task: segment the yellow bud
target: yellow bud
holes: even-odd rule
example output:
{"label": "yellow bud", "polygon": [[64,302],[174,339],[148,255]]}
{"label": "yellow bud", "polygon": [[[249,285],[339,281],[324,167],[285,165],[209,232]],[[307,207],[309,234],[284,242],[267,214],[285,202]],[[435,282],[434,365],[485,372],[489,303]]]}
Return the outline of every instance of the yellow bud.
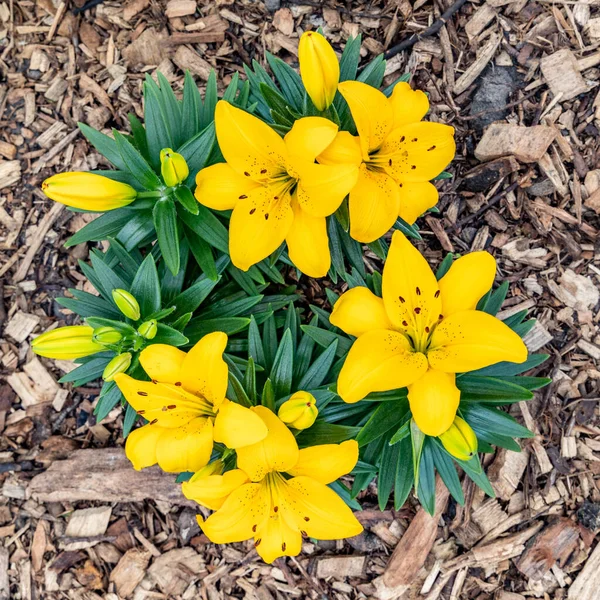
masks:
{"label": "yellow bud", "polygon": [[173,187],[182,183],[186,180],[189,174],[189,168],[183,156],[175,152],[169,148],[161,149],[160,155],[161,165],[161,173],[166,186]]}
{"label": "yellow bud", "polygon": [[476,454],[478,446],[476,434],[466,421],[457,416],[448,430],[439,436],[439,438],[445,448],[451,455],[460,460],[468,461]]}
{"label": "yellow bud", "polygon": [[104,350],[104,346],[97,343],[93,340],[93,328],[86,326],[66,326],[45,333],[34,339],[31,345],[34,352],[41,356],[49,358],[68,360],[72,360],[93,354]]}
{"label": "yellow bud", "polygon": [[140,325],[138,329],[138,333],[143,337],[150,340],[154,338],[157,333],[157,323],[156,319],[152,319],[144,322]]}
{"label": "yellow bud", "polygon": [[125,290],[121,289],[114,289],[112,292],[112,296],[115,303],[119,309],[126,317],[136,321],[140,319],[141,314],[139,304],[133,295]]}
{"label": "yellow bud", "polygon": [[59,203],[80,209],[98,212],[108,211],[125,206],[134,201],[137,196],[136,190],[127,184],[113,180],[107,177],[87,172],[65,172],[51,176],[42,183],[42,190],[46,196]]}
{"label": "yellow bud", "polygon": [[130,366],[132,359],[131,353],[127,352],[115,356],[106,366],[101,377],[106,381],[113,381],[116,375],[120,373],[124,373]]}
{"label": "yellow bud", "polygon": [[209,464],[202,468],[193,475],[189,481],[194,482],[205,477],[216,475],[221,475],[223,471],[224,465],[223,461],[219,459]]}
{"label": "yellow bud", "polygon": [[100,327],[93,330],[93,340],[98,343],[104,345],[111,345],[116,344],[121,341],[122,337],[123,337],[121,333],[112,327]]}
{"label": "yellow bud", "polygon": [[318,411],[315,397],[308,392],[300,391],[292,395],[289,400],[283,403],[279,409],[278,416],[281,420],[289,426],[296,429],[307,429],[313,425],[318,415]]}
{"label": "yellow bud", "polygon": [[301,77],[305,88],[313,103],[318,110],[322,111],[328,108],[334,100],[340,75],[339,63],[333,48],[321,34],[315,31],[307,31],[300,38],[298,51]]}

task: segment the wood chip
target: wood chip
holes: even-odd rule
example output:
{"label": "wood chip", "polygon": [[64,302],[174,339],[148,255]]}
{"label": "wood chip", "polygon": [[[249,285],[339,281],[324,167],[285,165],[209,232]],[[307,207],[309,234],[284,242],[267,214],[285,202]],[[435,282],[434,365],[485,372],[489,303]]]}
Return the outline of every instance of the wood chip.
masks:
{"label": "wood chip", "polygon": [[21,164],[19,160],[15,160],[11,161],[6,161],[0,162],[0,189],[9,188],[13,186],[19,182],[21,178]]}
{"label": "wood chip", "polygon": [[486,130],[475,150],[475,156],[481,161],[491,160],[505,156],[514,155],[519,161],[528,163],[537,162],[542,158],[557,135],[556,128],[542,125],[527,127],[505,123],[493,123]]}
{"label": "wood chip", "polygon": [[207,81],[213,67],[195,51],[186,46],[180,46],[177,50],[173,58],[173,62],[183,71],[188,70],[194,74],[198,75],[202,80]]}
{"label": "wood chip", "polygon": [[487,475],[498,497],[504,500],[508,500],[516,490],[520,482],[522,476],[527,466],[529,457],[529,452],[525,448],[519,453],[513,452],[503,449],[499,449],[494,462],[490,465]]}
{"label": "wood chip", "polygon": [[74,537],[89,537],[103,535],[106,531],[109,523],[112,510],[110,506],[105,506],[101,507],[96,507],[78,510],[73,513],[69,519],[65,533],[65,536]]}
{"label": "wood chip", "polygon": [[363,577],[366,563],[366,556],[338,556],[336,557],[324,557],[317,560],[316,567],[316,578],[325,579],[332,577],[339,579],[350,577]]}
{"label": "wood chip", "polygon": [[110,574],[109,578],[115,585],[117,592],[121,598],[129,598],[133,593],[135,589],[144,577],[151,555],[148,551],[135,548],[131,548],[124,554]]}
{"label": "wood chip", "polygon": [[490,38],[487,43],[480,51],[475,61],[457,80],[452,93],[456,96],[461,94],[468,89],[482,72],[493,57],[501,41],[501,36],[495,33],[490,36]]}
{"label": "wood chip", "polygon": [[165,13],[167,18],[171,19],[184,16],[193,15],[196,11],[196,0],[169,0],[166,7]]}
{"label": "wood chip", "polygon": [[155,559],[149,568],[147,574],[148,578],[155,583],[158,587],[167,597],[172,598],[179,596],[184,593],[190,584],[205,568],[205,562],[202,556],[190,547],[170,550]]}
{"label": "wood chip", "polygon": [[568,49],[562,49],[552,54],[544,57],[540,60],[540,68],[549,87],[555,97],[560,97],[560,101],[569,100],[588,91],[588,87],[580,72],[577,60],[572,52]]}
{"label": "wood chip", "polygon": [[36,315],[25,313],[19,310],[8,322],[5,329],[6,334],[18,343],[21,343],[25,341],[40,322],[40,318]]}
{"label": "wood chip", "polygon": [[587,560],[584,566],[573,583],[569,588],[567,596],[569,600],[597,600],[600,587],[600,544],[597,544],[594,550]]}

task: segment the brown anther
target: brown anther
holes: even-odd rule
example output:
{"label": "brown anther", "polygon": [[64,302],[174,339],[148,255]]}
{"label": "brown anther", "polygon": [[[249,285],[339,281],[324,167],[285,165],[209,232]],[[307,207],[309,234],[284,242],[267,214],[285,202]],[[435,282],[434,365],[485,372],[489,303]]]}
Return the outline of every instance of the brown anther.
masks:
{"label": "brown anther", "polygon": [[267,169],[261,169],[260,173],[262,174],[266,174],[267,173]]}
{"label": "brown anther", "polygon": [[171,410],[176,409],[177,406],[173,404],[172,405],[168,405],[167,408],[167,409]]}
{"label": "brown anther", "polygon": [[434,144],[432,147],[431,145],[431,147],[427,149],[427,151],[431,151],[437,148],[436,147]]}
{"label": "brown anther", "polygon": [[178,387],[182,386],[182,382],[175,382],[175,384],[174,385]]}
{"label": "brown anther", "polygon": [[158,419],[155,419],[151,421],[150,424],[151,425],[156,424],[158,421]]}
{"label": "brown anther", "polygon": [[421,294],[420,288],[418,287],[416,287],[416,294],[420,296]]}
{"label": "brown anther", "polygon": [[402,325],[405,327],[408,327],[408,325],[407,321],[403,320],[405,321],[402,321]]}
{"label": "brown anther", "polygon": [[256,532],[257,528],[257,524],[254,524],[252,528],[252,531],[255,532]]}
{"label": "brown anther", "polygon": [[254,545],[256,547],[258,547],[261,542],[261,541],[260,537],[259,539],[255,540]]}
{"label": "brown anther", "polygon": [[415,314],[420,314],[421,310],[421,308],[419,307],[415,307],[414,310]]}
{"label": "brown anther", "polygon": [[251,215],[255,213],[256,209],[257,208],[254,208],[250,210],[249,213]]}
{"label": "brown anther", "polygon": [[249,197],[248,196],[244,194],[243,194],[239,196],[240,201],[241,199],[245,199]]}
{"label": "brown anther", "polygon": [[282,551],[284,551],[285,553],[286,548],[286,544],[287,543],[283,542],[281,547]]}
{"label": "brown anther", "polygon": [[268,220],[269,218],[269,213],[265,213],[265,220]]}
{"label": "brown anther", "polygon": [[425,332],[428,333],[430,332],[430,329],[427,325],[425,328]]}
{"label": "brown anther", "polygon": [[405,136],[402,136],[400,139],[400,143],[404,142],[405,140]]}
{"label": "brown anther", "polygon": [[434,298],[438,298],[440,294],[440,290],[439,289],[435,292],[434,297]]}
{"label": "brown anther", "polygon": [[278,506],[274,506],[273,510],[274,510],[275,513],[277,513],[279,509],[279,507]]}
{"label": "brown anther", "polygon": [[401,303],[405,303],[405,299],[401,296],[398,297]]}
{"label": "brown anther", "polygon": [[392,166],[393,162],[391,158],[390,158],[388,162],[389,166]]}
{"label": "brown anther", "polygon": [[250,175],[251,174],[245,171],[244,174],[245,176],[249,177]]}
{"label": "brown anther", "polygon": [[137,391],[138,395],[143,396],[148,396],[148,393],[143,391]]}

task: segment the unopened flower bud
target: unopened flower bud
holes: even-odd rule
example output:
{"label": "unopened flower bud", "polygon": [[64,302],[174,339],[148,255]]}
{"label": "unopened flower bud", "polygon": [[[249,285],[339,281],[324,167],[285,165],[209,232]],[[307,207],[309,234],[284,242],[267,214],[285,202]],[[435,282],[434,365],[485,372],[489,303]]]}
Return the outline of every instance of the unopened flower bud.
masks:
{"label": "unopened flower bud", "polygon": [[108,211],[128,205],[136,199],[137,193],[135,189],[129,185],[97,174],[86,172],[67,172],[54,175],[42,182],[42,190],[46,196],[57,202],[69,206],[89,211],[100,212]]}
{"label": "unopened flower bud", "polygon": [[340,75],[340,69],[337,57],[333,49],[324,36],[315,31],[307,31],[301,36],[298,49],[301,77],[305,88],[313,103],[318,110],[323,111],[331,105],[335,96]]}
{"label": "unopened flower bud", "polygon": [[478,444],[476,434],[466,421],[457,416],[448,430],[439,436],[439,438],[445,448],[451,455],[460,460],[467,461],[471,459],[477,452]]}
{"label": "unopened flower bud", "polygon": [[119,309],[126,317],[136,321],[140,319],[141,314],[139,304],[133,295],[125,290],[121,289],[114,289],[112,292],[112,296],[115,303]]}
{"label": "unopened flower bud", "polygon": [[107,346],[113,345],[119,343],[122,339],[122,334],[117,330],[115,328],[106,326],[107,327],[101,327],[94,329],[93,334],[93,340],[98,343]]}
{"label": "unopened flower bud", "polygon": [[315,397],[308,392],[300,391],[292,395],[289,400],[283,403],[279,409],[278,414],[279,418],[290,427],[301,430],[309,428],[313,425],[318,415],[318,411]]}
{"label": "unopened flower bud", "polygon": [[102,378],[106,381],[113,381],[116,375],[120,373],[124,373],[130,366],[132,359],[131,353],[127,352],[115,356],[106,366],[103,372]]}
{"label": "unopened flower bud", "polygon": [[146,339],[151,340],[156,336],[157,332],[157,323],[156,319],[151,319],[144,322],[139,326],[138,331],[139,334]]}
{"label": "unopened flower bud", "polygon": [[66,326],[49,331],[35,338],[31,345],[32,349],[37,355],[49,358],[68,360],[72,360],[83,357],[103,351],[104,347],[93,340],[93,328],[88,326]]}
{"label": "unopened flower bud", "polygon": [[170,187],[176,186],[184,182],[187,178],[189,174],[189,168],[183,156],[175,152],[170,148],[165,148],[160,151],[161,169],[161,174],[166,185]]}

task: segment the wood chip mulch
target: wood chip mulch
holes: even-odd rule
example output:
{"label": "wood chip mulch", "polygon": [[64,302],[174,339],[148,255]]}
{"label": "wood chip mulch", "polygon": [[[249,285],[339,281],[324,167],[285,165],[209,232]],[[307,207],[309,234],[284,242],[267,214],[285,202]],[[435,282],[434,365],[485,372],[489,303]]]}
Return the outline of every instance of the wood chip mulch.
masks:
{"label": "wood chip mulch", "polygon": [[[600,545],[595,539],[600,522],[599,322],[600,310],[600,87],[600,1],[496,0],[447,2],[443,0],[328,2],[137,0],[85,3],[81,0],[0,0],[0,599],[177,599],[396,598],[521,600],[532,597],[577,600],[597,600],[600,587]],[[454,179],[443,183],[440,213],[419,221],[432,263],[448,252],[489,249],[498,259],[501,276],[512,284],[504,315],[527,308],[540,321],[526,339],[530,350],[548,352],[552,358],[534,374],[554,377],[554,384],[512,410],[537,436],[524,442],[521,454],[498,451],[486,466],[498,496],[491,500],[465,480],[466,507],[457,506],[440,487],[435,518],[428,517],[412,499],[399,511],[378,511],[372,488],[362,497],[364,533],[346,542],[305,543],[303,555],[265,566],[249,545],[211,545],[195,523],[196,509],[182,498],[171,477],[154,470],[138,481],[123,456],[119,409],[97,424],[92,413],[99,389],[93,386],[68,390],[55,382],[72,364],[35,358],[29,347],[31,337],[53,325],[71,324],[74,316],[53,301],[69,287],[88,288],[76,262],[89,254],[85,244],[66,251],[61,244],[88,219],[47,200],[39,190],[42,179],[60,170],[86,170],[104,166],[103,160],[84,140],[75,125],[79,120],[99,129],[128,130],[126,115],[131,110],[142,118],[141,89],[144,76],[161,70],[179,91],[187,68],[202,87],[213,67],[225,86],[244,61],[260,60],[267,49],[297,67],[297,39],[303,30],[320,26],[339,51],[349,37],[362,33],[364,62],[388,50],[386,84],[408,70],[415,86],[429,92],[433,118],[455,126],[459,150],[451,169]],[[325,303],[319,281],[305,291]]]}

